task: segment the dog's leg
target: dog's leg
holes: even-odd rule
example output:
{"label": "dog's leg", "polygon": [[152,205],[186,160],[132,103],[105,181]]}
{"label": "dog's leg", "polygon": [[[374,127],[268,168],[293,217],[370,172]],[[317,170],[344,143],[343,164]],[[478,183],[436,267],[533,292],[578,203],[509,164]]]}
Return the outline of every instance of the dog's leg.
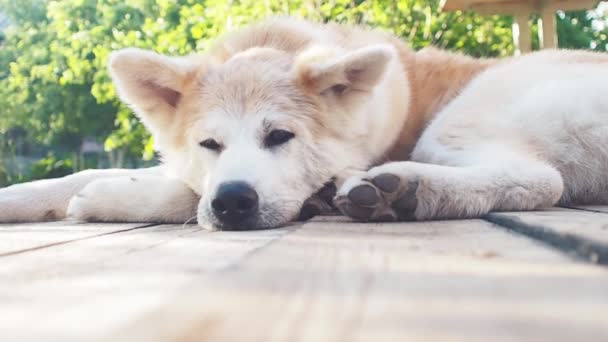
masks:
{"label": "dog's leg", "polygon": [[128,176],[98,179],[88,184],[70,200],[67,210],[68,218],[81,221],[98,222],[144,222],[167,223],[183,223],[196,219],[196,212],[200,197],[181,181],[161,176],[141,175],[143,176]]}
{"label": "dog's leg", "polygon": [[159,175],[163,174],[159,166],[154,168],[130,170],[124,169],[87,170],[61,178],[44,180],[14,185],[0,190],[0,222],[30,222],[59,220],[65,218],[68,205],[71,198],[79,192],[88,184],[98,179],[123,176]]}
{"label": "dog's leg", "polygon": [[362,175],[348,179],[339,190],[335,199],[336,205],[344,214],[358,220],[386,221],[403,220],[417,220],[479,217],[491,211],[532,210],[537,208],[553,206],[559,199],[563,190],[563,183],[560,173],[551,166],[543,162],[534,160],[513,160],[508,164],[501,163],[476,165],[465,167],[444,166],[411,162],[394,162],[375,167]]}

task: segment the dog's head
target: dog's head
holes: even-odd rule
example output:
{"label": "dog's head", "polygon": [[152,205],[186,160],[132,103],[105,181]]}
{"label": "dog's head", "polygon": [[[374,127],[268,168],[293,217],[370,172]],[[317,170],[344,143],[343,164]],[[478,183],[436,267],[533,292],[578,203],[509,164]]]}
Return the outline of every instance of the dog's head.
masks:
{"label": "dog's head", "polygon": [[198,214],[198,223],[233,230],[274,227],[287,223],[296,217],[304,201],[333,177],[349,169],[361,169],[369,166],[370,158],[362,140],[367,124],[361,112],[370,110],[369,103],[374,88],[382,78],[393,51],[389,46],[379,45],[348,52],[316,48],[311,48],[295,54],[271,48],[250,48],[218,63],[208,56],[169,57],[137,49],[126,49],[113,53],[110,62],[111,73],[120,97],[131,106],[154,136],[156,145],[168,167],[202,196]]}

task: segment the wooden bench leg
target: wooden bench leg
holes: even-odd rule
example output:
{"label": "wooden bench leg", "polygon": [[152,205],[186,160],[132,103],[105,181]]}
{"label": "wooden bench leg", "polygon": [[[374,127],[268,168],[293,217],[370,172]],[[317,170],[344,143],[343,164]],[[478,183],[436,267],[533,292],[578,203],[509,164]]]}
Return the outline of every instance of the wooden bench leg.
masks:
{"label": "wooden bench leg", "polygon": [[519,33],[516,42],[518,46],[518,50],[519,50],[521,54],[527,53],[532,50],[531,41],[531,33],[529,23],[529,12],[523,12],[515,15],[516,22],[519,29]]}

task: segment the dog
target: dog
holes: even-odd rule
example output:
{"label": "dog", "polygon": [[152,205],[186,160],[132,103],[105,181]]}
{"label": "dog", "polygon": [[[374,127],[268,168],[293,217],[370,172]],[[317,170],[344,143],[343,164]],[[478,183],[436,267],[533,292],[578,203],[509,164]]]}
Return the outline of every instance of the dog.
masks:
{"label": "dog", "polygon": [[276,18],[227,34],[203,54],[175,58],[130,47],[111,54],[109,66],[119,97],[132,108],[152,135],[163,162],[159,167],[136,170],[87,170],[62,178],[15,185],[0,190],[0,222],[26,222],[71,218],[84,221],[182,223],[195,218],[200,225],[213,229],[242,230],[278,227],[297,219],[305,208],[305,219],[327,208],[327,190],[320,200],[318,190],[335,183],[337,190],[333,203],[342,213],[358,221],[394,221],[475,218],[492,211],[521,211],[574,203],[608,204],[608,54],[552,50],[503,59],[477,59],[428,47],[416,52],[388,33],[344,25],[314,23],[290,18]]}

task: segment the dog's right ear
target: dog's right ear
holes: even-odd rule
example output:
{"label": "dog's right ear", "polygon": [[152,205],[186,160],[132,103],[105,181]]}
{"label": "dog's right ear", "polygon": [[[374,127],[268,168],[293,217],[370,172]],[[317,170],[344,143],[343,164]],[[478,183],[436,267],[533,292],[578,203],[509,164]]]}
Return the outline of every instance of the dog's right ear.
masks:
{"label": "dog's right ear", "polygon": [[298,81],[306,88],[320,94],[324,94],[330,91],[339,95],[352,90],[361,92],[368,92],[376,86],[383,76],[390,60],[393,55],[393,48],[386,44],[379,44],[362,48],[354,51],[346,52],[320,47],[314,47],[305,51],[298,56],[295,63],[295,71]]}
{"label": "dog's right ear", "polygon": [[109,62],[110,73],[120,98],[134,109],[145,125],[154,134],[168,125],[173,118],[178,104],[186,87],[194,78],[202,66],[200,59],[192,57],[169,57],[149,51],[133,48],[128,48],[111,53]]}

